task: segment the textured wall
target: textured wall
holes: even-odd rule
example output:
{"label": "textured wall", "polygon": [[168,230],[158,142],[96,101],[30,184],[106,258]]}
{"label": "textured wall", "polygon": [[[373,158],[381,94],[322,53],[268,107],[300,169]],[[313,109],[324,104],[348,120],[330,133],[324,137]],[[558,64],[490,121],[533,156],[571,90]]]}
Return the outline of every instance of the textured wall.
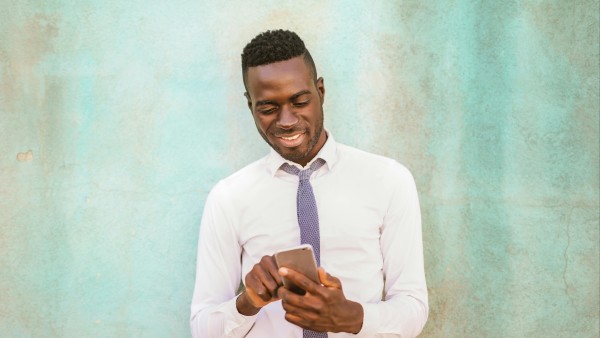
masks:
{"label": "textured wall", "polygon": [[270,1],[210,1],[0,1],[0,337],[188,337],[188,309],[192,291],[198,226],[206,194],[216,181],[268,151],[255,130],[244,101],[239,66],[240,50],[251,37],[266,28],[282,27],[298,31],[311,50],[327,86],[326,124],[339,141],[398,159],[414,172],[421,196],[431,312],[423,337],[599,337],[599,2],[593,1],[309,1],[279,6]]}

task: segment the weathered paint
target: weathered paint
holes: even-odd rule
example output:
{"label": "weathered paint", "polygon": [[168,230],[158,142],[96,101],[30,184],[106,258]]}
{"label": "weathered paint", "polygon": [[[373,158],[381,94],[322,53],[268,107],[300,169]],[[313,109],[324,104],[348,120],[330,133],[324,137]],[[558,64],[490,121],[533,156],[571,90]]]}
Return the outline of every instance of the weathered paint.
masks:
{"label": "weathered paint", "polygon": [[311,50],[326,85],[326,125],[339,141],[398,159],[414,172],[422,202],[426,265],[432,311],[422,337],[597,337],[599,330],[599,76],[599,1],[308,1],[279,5],[266,1],[195,2],[123,1],[84,2],[3,0],[0,9],[0,305],[0,336],[13,337],[188,337],[188,310],[192,289],[199,220],[208,190],[220,179],[268,151],[255,130],[244,100],[238,58],[244,44],[258,32],[271,28],[288,28],[299,32]]}

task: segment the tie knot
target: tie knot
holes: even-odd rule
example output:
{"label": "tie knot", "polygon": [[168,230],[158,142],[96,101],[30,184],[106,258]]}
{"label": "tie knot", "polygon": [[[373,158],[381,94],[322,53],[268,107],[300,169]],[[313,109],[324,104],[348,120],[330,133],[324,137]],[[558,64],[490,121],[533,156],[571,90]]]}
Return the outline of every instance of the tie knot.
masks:
{"label": "tie knot", "polygon": [[307,180],[310,178],[311,174],[325,164],[325,160],[319,158],[311,164],[309,168],[302,170],[299,169],[295,166],[285,163],[280,168],[290,174],[298,175],[300,181]]}

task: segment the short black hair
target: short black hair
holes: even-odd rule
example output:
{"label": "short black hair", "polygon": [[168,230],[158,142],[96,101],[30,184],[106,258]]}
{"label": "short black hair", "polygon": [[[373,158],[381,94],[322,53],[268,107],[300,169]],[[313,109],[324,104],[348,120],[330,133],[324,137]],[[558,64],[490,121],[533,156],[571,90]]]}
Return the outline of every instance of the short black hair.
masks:
{"label": "short black hair", "polygon": [[311,71],[313,77],[313,81],[317,81],[317,74],[316,67],[312,58],[303,41],[296,33],[286,30],[277,29],[279,30],[269,30],[259,34],[250,41],[244,48],[241,56],[242,62],[242,69],[244,85],[246,85],[246,81],[247,71],[249,67],[253,67],[270,64],[281,61],[285,61],[302,55],[306,64]]}

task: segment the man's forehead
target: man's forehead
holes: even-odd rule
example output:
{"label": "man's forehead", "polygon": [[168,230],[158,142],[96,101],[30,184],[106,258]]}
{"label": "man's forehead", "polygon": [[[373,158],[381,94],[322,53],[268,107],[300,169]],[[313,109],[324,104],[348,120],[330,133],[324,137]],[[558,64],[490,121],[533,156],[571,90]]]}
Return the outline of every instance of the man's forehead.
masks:
{"label": "man's forehead", "polygon": [[312,81],[312,77],[309,69],[301,58],[295,58],[289,60],[248,68],[247,79],[248,91],[255,96],[259,92],[274,90],[298,91],[309,88]]}
{"label": "man's forehead", "polygon": [[288,60],[275,62],[269,64],[251,67],[247,68],[247,77],[256,78],[260,80],[264,79],[268,79],[286,74],[294,74],[297,76],[303,76],[307,75],[310,76],[310,70],[301,56],[299,56]]}

